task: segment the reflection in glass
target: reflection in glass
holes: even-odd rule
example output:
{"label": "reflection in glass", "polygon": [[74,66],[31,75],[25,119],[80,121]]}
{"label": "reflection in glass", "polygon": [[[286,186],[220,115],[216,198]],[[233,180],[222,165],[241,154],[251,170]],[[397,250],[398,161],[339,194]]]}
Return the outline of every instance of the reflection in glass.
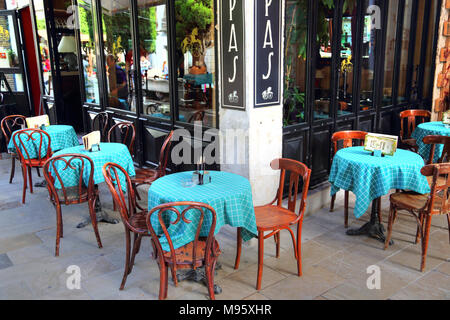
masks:
{"label": "reflection in glass", "polygon": [[383,100],[382,102],[383,106],[389,106],[393,104],[393,83],[395,55],[396,45],[397,20],[398,16],[398,12],[399,0],[391,0],[389,2],[386,37],[386,46],[384,58],[385,58],[384,77],[383,96]]}
{"label": "reflection in glass", "polygon": [[168,51],[166,5],[159,5],[152,0],[139,2],[138,15],[139,22],[138,24],[141,41],[140,74],[142,82],[143,93],[143,113],[153,117],[171,120],[169,80]]}
{"label": "reflection in glass", "polygon": [[317,35],[318,49],[315,69],[316,71],[314,83],[314,92],[315,96],[314,107],[314,119],[318,120],[330,118],[331,92],[331,83],[332,48],[332,32],[333,20],[334,2],[319,1],[319,18],[317,24]]}
{"label": "reflection in glass", "polygon": [[215,127],[216,123],[216,92],[215,77],[216,73],[215,58],[214,0],[193,0],[189,1],[181,0],[175,0],[176,22],[176,58],[178,82],[178,111],[179,115],[177,120],[184,122],[202,121],[204,126]]}
{"label": "reflection in glass", "polygon": [[131,29],[131,5],[129,0],[101,0],[102,10],[103,36],[105,51],[105,57],[107,74],[108,94],[108,107],[136,112],[136,102],[132,94],[134,90],[132,73],[134,69],[133,56],[133,49]]}
{"label": "reflection in glass", "polygon": [[78,0],[78,11],[79,19],[82,62],[82,68],[84,76],[85,88],[86,102],[96,104],[100,104],[99,91],[99,84],[97,74],[96,47],[94,32],[94,28],[92,11],[91,0]]}
{"label": "reflection in glass", "polygon": [[422,44],[423,31],[424,23],[424,19],[428,16],[429,12],[425,13],[425,2],[428,2],[432,0],[418,0],[418,17],[414,23],[416,30],[414,51],[413,70],[411,86],[410,90],[410,98],[412,102],[418,99],[419,75],[419,71],[421,62]]}
{"label": "reflection in glass", "polygon": [[[433,44],[434,36],[436,25],[436,19],[438,7],[436,0],[430,0],[432,4],[431,5],[429,20],[429,25],[427,41],[426,63],[425,64],[423,88],[423,99],[428,99],[431,103],[432,97],[431,98],[432,93],[431,87],[432,79],[432,62],[435,57],[433,55]],[[425,12],[426,17],[428,13]]]}
{"label": "reflection in glass", "polygon": [[406,0],[405,3],[404,21],[403,26],[402,37],[401,58],[399,74],[399,84],[397,101],[399,104],[402,103],[407,102],[406,93],[407,85],[408,63],[408,59],[410,39],[411,27],[411,19],[413,0]]}
{"label": "reflection in glass", "polygon": [[307,46],[308,26],[307,22],[308,2],[307,0],[289,1],[286,5],[286,24],[285,37],[286,41],[285,64],[284,119],[284,126],[294,125],[293,124],[305,122],[305,102],[306,80],[306,64]]}
{"label": "reflection in glass", "polygon": [[36,19],[37,29],[37,34],[39,42],[39,48],[41,59],[41,64],[45,94],[49,96],[53,96],[52,72],[51,68],[49,44],[46,23],[45,11],[44,6],[43,0],[36,0],[32,3],[34,3]]}

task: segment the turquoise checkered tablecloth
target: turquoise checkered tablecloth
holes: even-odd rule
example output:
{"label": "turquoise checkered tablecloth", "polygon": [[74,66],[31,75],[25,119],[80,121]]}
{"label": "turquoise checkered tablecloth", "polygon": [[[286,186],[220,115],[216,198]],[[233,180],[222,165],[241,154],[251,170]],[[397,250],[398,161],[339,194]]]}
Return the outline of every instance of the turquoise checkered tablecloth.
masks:
{"label": "turquoise checkered tablecloth", "polygon": [[[126,170],[130,176],[135,176],[135,172],[133,160],[126,145],[117,143],[100,143],[100,151],[96,152],[85,151],[83,145],[62,150],[53,155],[56,156],[66,154],[82,154],[91,158],[94,164],[94,184],[99,184],[105,182],[102,170],[103,166],[107,163],[110,162],[118,164]],[[55,166],[62,178],[63,182],[66,187],[70,187],[77,186],[79,182],[79,172],[72,170],[63,170],[65,166],[62,161],[58,161]],[[90,170],[90,165],[86,163],[83,175],[83,180],[86,186],[89,180]],[[121,176],[120,178],[122,186],[126,187],[125,178]],[[55,180],[55,187],[60,188],[59,182]],[[52,176],[56,176],[52,172],[50,169]]]}
{"label": "turquoise checkered tablecloth", "polygon": [[[215,233],[217,234],[225,224],[235,227],[242,227],[242,232],[243,240],[246,242],[257,235],[257,230],[255,214],[253,205],[251,185],[248,180],[241,176],[225,172],[219,172],[212,171],[211,174],[212,183],[205,185],[197,185],[190,187],[184,187],[183,183],[192,179],[192,172],[185,172],[168,175],[159,179],[152,184],[149,190],[148,197],[148,206],[149,210],[161,204],[170,202],[187,201],[201,202],[210,205],[215,209],[217,217],[217,221]],[[193,223],[187,224],[181,222],[174,226],[170,226],[169,230],[175,249],[180,247],[194,240],[197,224]],[[209,230],[210,222],[210,215],[205,213],[205,222],[202,228],[202,236],[206,236]],[[152,216],[152,223],[157,233],[161,232],[157,218],[157,212]],[[169,250],[168,244],[161,240],[164,250]]]}
{"label": "turquoise checkered tablecloth", "polygon": [[[72,147],[80,145],[75,131],[72,126],[62,125],[53,125],[43,129],[49,134],[51,141],[51,148],[53,152]],[[37,158],[37,148],[39,148],[39,142],[28,141],[27,143],[25,140],[26,136],[23,134],[22,140],[24,141],[25,147],[28,151],[30,153],[30,157],[33,159]],[[8,145],[8,151],[12,153],[16,153],[16,149],[14,145],[13,139],[11,139]],[[48,143],[46,136],[44,138],[45,148],[41,151],[46,151]],[[16,142],[18,146],[20,143],[18,137],[16,137]],[[45,156],[45,152],[43,152],[41,156]],[[12,137],[14,137],[14,131]],[[26,156],[25,152],[23,156]]]}
{"label": "turquoise checkered tablecloth", "polygon": [[[427,122],[429,123],[424,123],[417,126],[416,130],[412,133],[412,138],[416,139],[419,147],[418,153],[425,159],[427,160],[430,158],[431,146],[423,143],[423,138],[429,135],[433,135],[450,136],[450,128],[448,128],[441,122]],[[443,150],[443,145],[436,145],[436,148],[434,156],[434,160],[437,161],[441,157]]]}
{"label": "turquoise checkered tablecloth", "polygon": [[423,160],[420,155],[406,150],[399,149],[394,156],[378,157],[372,156],[370,152],[364,151],[364,147],[352,147],[350,148],[342,149],[337,152],[334,158],[329,180],[332,185],[331,191],[331,195],[335,194],[341,189],[353,192],[356,196],[354,214],[358,219],[366,212],[369,206],[372,201],[387,194],[393,189],[409,190],[423,194],[430,193],[430,188],[426,178],[420,172],[421,168],[425,165]]}

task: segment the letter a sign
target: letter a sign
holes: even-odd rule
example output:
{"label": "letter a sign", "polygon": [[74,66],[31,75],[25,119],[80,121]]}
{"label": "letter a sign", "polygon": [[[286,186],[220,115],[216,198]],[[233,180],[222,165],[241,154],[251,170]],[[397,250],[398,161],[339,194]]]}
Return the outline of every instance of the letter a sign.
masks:
{"label": "letter a sign", "polygon": [[281,104],[281,10],[281,0],[255,0],[255,107],[265,107]]}
{"label": "letter a sign", "polygon": [[244,8],[245,0],[220,0],[221,31],[221,89],[222,107],[227,108],[240,109],[245,110],[245,65],[244,61],[245,57],[244,50],[245,43],[244,28]]}

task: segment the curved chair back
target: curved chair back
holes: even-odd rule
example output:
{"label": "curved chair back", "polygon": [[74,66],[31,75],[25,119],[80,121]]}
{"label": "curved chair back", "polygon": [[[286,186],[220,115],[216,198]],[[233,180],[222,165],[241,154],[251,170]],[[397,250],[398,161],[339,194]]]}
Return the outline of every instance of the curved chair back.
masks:
{"label": "curved chair back", "polygon": [[[418,125],[425,122],[430,120],[432,115],[430,111],[426,110],[406,110],[400,113],[401,127],[400,136],[401,140],[406,139],[410,139],[414,131]],[[407,120],[407,127],[405,132],[405,120]]]}
{"label": "curved chair back", "polygon": [[[94,163],[88,156],[81,154],[64,154],[53,157],[46,161],[43,168],[44,173],[51,200],[57,203],[63,203],[67,205],[82,203],[94,198],[94,183],[93,179],[94,171]],[[89,177],[87,185],[86,184],[84,178],[86,170],[89,170]]]}
{"label": "curved chair back", "polygon": [[[43,162],[47,160],[51,157],[52,153],[51,146],[51,139],[48,133],[44,131],[37,129],[25,129],[14,133],[12,138],[17,153],[21,162],[30,165],[34,160],[38,160],[39,162]],[[32,148],[33,150],[28,149]]]}
{"label": "curved chair back", "polygon": [[[450,163],[443,163],[441,164],[431,164],[426,166],[422,168],[421,172],[424,176],[429,177],[433,176],[431,187],[431,191],[426,208],[429,214],[449,214],[450,206],[449,192],[450,184]],[[445,177],[445,183],[438,183],[438,179]]]}
{"label": "curved chair back", "polygon": [[158,176],[161,177],[166,175],[167,169],[168,160],[170,155],[170,150],[174,133],[174,131],[171,131],[166,138],[164,142],[160,152],[159,165],[157,169],[158,171]]}
{"label": "curved chair back", "polygon": [[289,184],[288,209],[293,212],[295,212],[299,190],[300,178],[302,179],[302,197],[298,215],[302,217],[306,208],[306,201],[308,193],[311,174],[311,170],[303,163],[289,159],[277,159],[272,161],[271,166],[272,170],[281,170],[279,187],[277,195],[277,202],[278,206],[282,207],[286,175],[290,173],[289,178]]}
{"label": "curved chair back", "polygon": [[21,115],[12,115],[6,117],[2,119],[1,124],[1,129],[4,136],[6,140],[6,145],[8,145],[10,141],[12,135],[14,131],[22,129],[26,129],[26,117]]}
{"label": "curved chair back", "polygon": [[[176,225],[180,223],[190,224],[191,223],[197,223],[197,227],[192,247],[192,269],[198,267],[195,263],[199,251],[198,249],[199,241],[204,222],[209,224],[209,231],[206,239],[205,256],[205,264],[208,265],[212,257],[213,249],[213,245],[215,241],[214,233],[216,225],[216,212],[212,207],[204,203],[192,202],[184,202],[169,203],[160,205],[152,209],[147,216],[147,225],[157,250],[157,256],[163,263],[165,254],[160,241],[160,238],[163,234],[167,240],[173,265],[176,269],[177,264],[175,250],[171,237],[168,230],[170,225]],[[157,214],[157,220],[159,224],[156,231],[152,222],[152,217]],[[210,220],[206,215],[208,211],[210,214]],[[186,207],[181,212],[179,207]]]}
{"label": "curved chair back", "polygon": [[109,120],[109,114],[106,112],[99,112],[94,118],[92,122],[93,130],[99,130],[101,133],[101,140],[102,142],[106,142],[108,138]]}
{"label": "curved chair back", "polygon": [[[136,212],[136,198],[134,189],[132,185],[131,179],[126,171],[120,165],[113,163],[108,163],[103,166],[102,170],[107,185],[112,195],[114,201],[119,207],[121,218],[126,227],[130,229],[134,232],[140,233],[143,230],[137,230],[130,224],[129,220]],[[120,180],[121,175],[125,181]],[[121,184],[125,183],[125,186]]]}
{"label": "curved chair back", "polygon": [[136,133],[134,124],[130,122],[120,122],[111,127],[108,133],[108,142],[115,142],[125,144],[128,148],[131,155],[133,155],[135,138]]}
{"label": "curved chair back", "polygon": [[423,143],[431,145],[430,156],[428,161],[427,164],[433,164],[434,162],[434,157],[436,149],[436,144],[442,144],[444,145],[444,149],[441,156],[437,161],[437,163],[449,162],[450,158],[450,137],[444,136],[435,135],[431,135],[423,138]]}
{"label": "curved chair back", "polygon": [[339,151],[338,142],[342,141],[343,143],[343,148],[353,147],[354,145],[354,140],[359,140],[357,143],[358,146],[363,146],[365,138],[368,133],[363,131],[341,131],[333,134],[332,138],[332,142],[334,146],[334,154],[335,154]]}

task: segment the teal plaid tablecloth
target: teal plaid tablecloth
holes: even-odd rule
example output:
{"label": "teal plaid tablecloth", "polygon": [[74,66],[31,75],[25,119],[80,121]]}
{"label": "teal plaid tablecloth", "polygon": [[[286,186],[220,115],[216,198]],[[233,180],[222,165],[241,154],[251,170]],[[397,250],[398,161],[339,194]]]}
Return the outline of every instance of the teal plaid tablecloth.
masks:
{"label": "teal plaid tablecloth", "polygon": [[334,158],[329,180],[332,185],[331,191],[331,195],[335,194],[341,189],[353,192],[356,196],[354,214],[358,219],[366,212],[369,206],[372,201],[387,194],[393,189],[409,190],[423,194],[430,193],[430,188],[426,178],[420,172],[421,168],[425,165],[423,160],[420,155],[406,150],[399,149],[394,156],[378,157],[372,156],[370,152],[364,151],[364,147],[354,147],[339,150],[336,154]]}
{"label": "teal plaid tablecloth", "polygon": [[[244,241],[248,241],[257,235],[257,230],[255,214],[253,204],[251,185],[248,180],[241,176],[225,172],[218,172],[210,171],[212,182],[204,186],[197,185],[190,187],[184,187],[183,182],[190,181],[192,177],[192,172],[185,172],[168,175],[159,179],[152,184],[149,190],[148,197],[148,206],[149,210],[161,204],[170,202],[189,201],[206,203],[214,208],[216,212],[217,220],[215,235],[219,232],[222,226],[226,224],[235,227],[242,227],[242,235]],[[193,219],[194,223],[189,224],[179,223],[174,226],[170,226],[169,230],[175,249],[180,247],[194,240],[196,229],[198,225]],[[205,214],[205,220],[203,224],[201,236],[206,236],[209,231],[211,219],[209,214]],[[157,219],[158,213],[154,213],[152,219],[152,223],[157,233],[162,233],[158,220]],[[161,241],[164,250],[170,250],[164,237]],[[183,208],[179,208],[181,214]]]}
{"label": "teal plaid tablecloth", "polygon": [[[51,139],[51,148],[53,152],[72,147],[80,145],[75,131],[72,126],[62,125],[51,125],[53,126],[46,127],[44,131],[48,133]],[[25,142],[25,134],[22,139],[24,142],[26,148],[30,154],[30,157],[33,159],[37,158],[37,150],[39,147],[39,142],[34,142],[30,140],[29,142]],[[16,153],[16,149],[12,138],[8,145],[8,151],[12,153]],[[42,148],[43,154],[40,156],[46,156],[45,152],[47,148],[48,142],[45,136],[44,138],[45,148]],[[20,143],[18,138],[16,136],[16,142],[19,146]],[[23,156],[26,156],[25,152]],[[12,136],[13,137],[15,132],[14,132]]]}
{"label": "teal plaid tablecloth", "polygon": [[[416,139],[419,147],[418,153],[425,159],[427,160],[430,158],[431,146],[423,143],[423,138],[429,135],[433,135],[450,136],[450,128],[448,128],[441,122],[427,122],[429,123],[424,123],[417,126],[416,130],[412,133],[412,138]],[[434,156],[434,160],[437,161],[441,157],[443,150],[443,145],[436,145],[436,148]]]}
{"label": "teal plaid tablecloth", "polygon": [[[107,163],[110,162],[118,164],[125,169],[130,176],[135,176],[134,164],[132,158],[126,145],[117,143],[101,143],[100,146],[101,151],[95,152],[85,151],[83,145],[62,150],[54,154],[54,156],[66,154],[82,154],[91,158],[94,164],[94,184],[99,184],[105,182],[102,170],[103,166]],[[79,172],[72,170],[63,170],[65,166],[62,161],[57,161],[55,166],[63,181],[65,187],[70,187],[77,186],[79,182]],[[86,164],[83,174],[83,180],[86,186],[88,184],[90,172],[90,168],[89,164]],[[125,178],[120,173],[121,186],[126,187]],[[55,180],[55,188],[61,188],[59,182]],[[50,170],[53,177],[55,177],[54,173]]]}

